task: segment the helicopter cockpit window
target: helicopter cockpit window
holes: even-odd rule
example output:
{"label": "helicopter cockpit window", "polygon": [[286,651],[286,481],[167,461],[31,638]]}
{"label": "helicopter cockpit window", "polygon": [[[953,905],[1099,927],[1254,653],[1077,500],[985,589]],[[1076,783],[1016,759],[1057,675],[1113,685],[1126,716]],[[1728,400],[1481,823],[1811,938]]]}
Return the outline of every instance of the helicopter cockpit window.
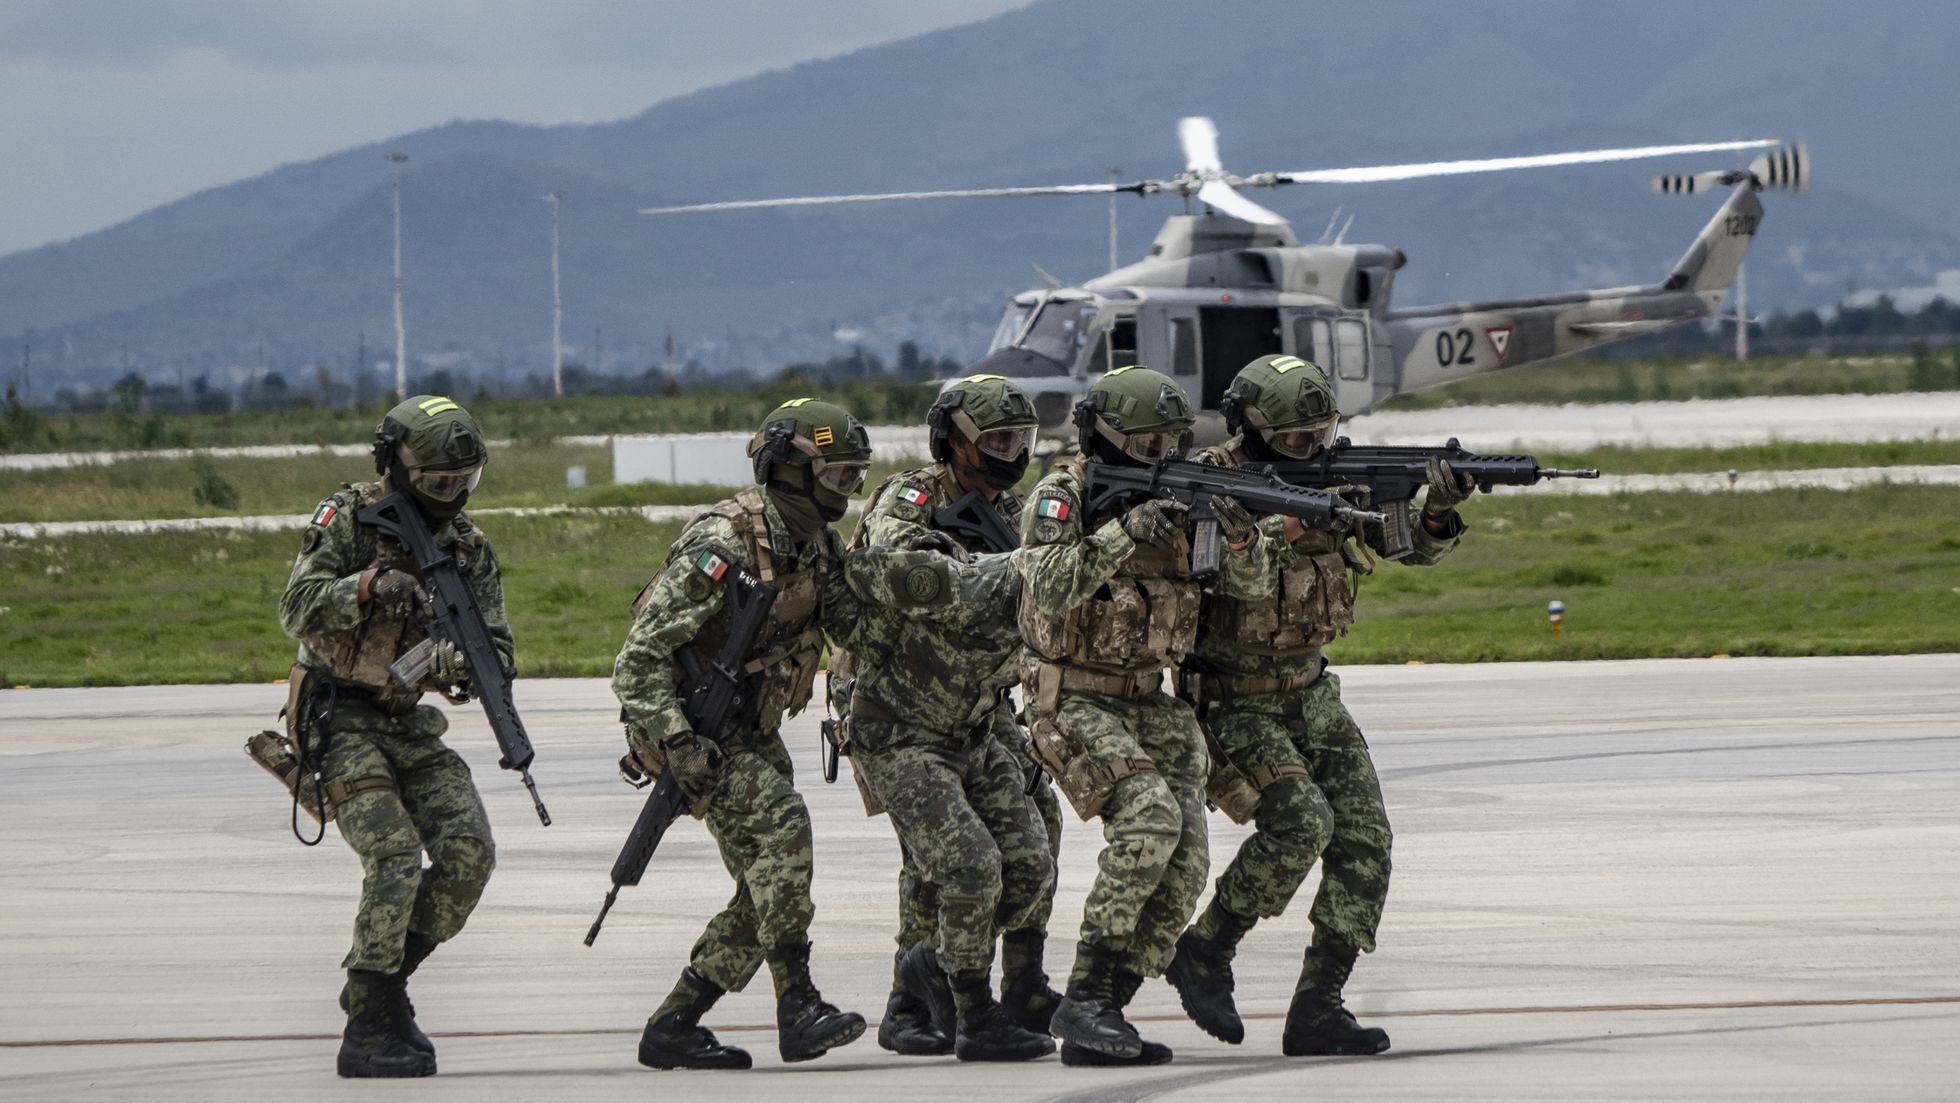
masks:
{"label": "helicopter cockpit window", "polygon": [[1043,307],[1021,344],[1024,349],[1071,367],[1075,364],[1085,342],[1089,324],[1095,314],[1095,307],[1088,303],[1051,301]]}
{"label": "helicopter cockpit window", "polygon": [[1029,305],[1017,304],[1010,304],[988,346],[989,352],[1013,345],[1033,308]]}

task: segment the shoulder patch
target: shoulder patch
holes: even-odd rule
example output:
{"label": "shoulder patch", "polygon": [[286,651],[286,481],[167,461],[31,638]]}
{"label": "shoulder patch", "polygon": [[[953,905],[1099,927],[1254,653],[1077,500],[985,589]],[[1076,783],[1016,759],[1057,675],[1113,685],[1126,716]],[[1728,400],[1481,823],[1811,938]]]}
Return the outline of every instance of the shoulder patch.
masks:
{"label": "shoulder patch", "polygon": [[311,525],[322,527],[328,526],[345,505],[345,501],[341,495],[335,494],[322,501],[317,508],[310,521]]}
{"label": "shoulder patch", "polygon": [[1038,500],[1035,507],[1036,515],[1040,518],[1057,521],[1066,521],[1072,513],[1071,503],[1065,498],[1057,495],[1045,495]]}
{"label": "shoulder patch", "polygon": [[925,506],[932,496],[925,488],[915,485],[907,485],[900,488],[898,495],[900,500],[915,506]]}
{"label": "shoulder patch", "polygon": [[323,529],[319,527],[307,527],[302,534],[302,554],[310,554],[319,547],[323,539]]}
{"label": "shoulder patch", "polygon": [[711,546],[697,554],[693,562],[693,572],[715,583],[722,581],[730,565],[730,560],[726,552],[719,548]]}

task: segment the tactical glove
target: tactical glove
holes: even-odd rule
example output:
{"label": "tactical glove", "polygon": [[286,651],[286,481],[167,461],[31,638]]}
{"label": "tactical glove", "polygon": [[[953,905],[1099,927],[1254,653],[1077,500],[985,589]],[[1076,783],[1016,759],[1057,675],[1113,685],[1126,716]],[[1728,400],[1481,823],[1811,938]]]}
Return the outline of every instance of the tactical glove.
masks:
{"label": "tactical glove", "polygon": [[718,746],[710,739],[682,735],[667,746],[667,768],[673,773],[676,783],[689,800],[698,802],[712,794],[717,782],[721,757]]}
{"label": "tactical glove", "polygon": [[1153,498],[1130,509],[1122,519],[1123,530],[1139,545],[1161,545],[1173,542],[1182,529],[1184,516],[1189,508],[1182,503],[1171,499]]}
{"label": "tactical glove", "polygon": [[372,614],[407,619],[422,619],[415,615],[427,607],[429,599],[413,575],[403,571],[383,567],[368,584]]}
{"label": "tactical glove", "polygon": [[930,530],[916,535],[905,541],[904,547],[909,550],[937,552],[948,556],[961,563],[970,562],[972,557],[968,550],[944,531]]}
{"label": "tactical glove", "polygon": [[1471,496],[1477,490],[1473,477],[1457,474],[1445,460],[1433,458],[1426,463],[1427,491],[1424,503],[1424,512],[1433,515],[1444,514]]}
{"label": "tactical glove", "polygon": [[1254,530],[1255,519],[1248,509],[1236,499],[1231,497],[1220,497],[1213,500],[1213,509],[1220,533],[1227,544],[1238,545]]}

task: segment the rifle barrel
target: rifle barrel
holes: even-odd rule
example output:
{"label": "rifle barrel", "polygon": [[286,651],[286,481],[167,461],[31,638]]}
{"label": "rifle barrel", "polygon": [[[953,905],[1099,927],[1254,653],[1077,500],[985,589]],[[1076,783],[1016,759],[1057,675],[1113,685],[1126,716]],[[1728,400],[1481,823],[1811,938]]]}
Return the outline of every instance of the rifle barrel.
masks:
{"label": "rifle barrel", "polygon": [[1600,477],[1600,469],[1541,469],[1540,474],[1542,478],[1571,478],[1596,479]]}
{"label": "rifle barrel", "polygon": [[520,768],[519,772],[522,781],[534,803],[535,810],[543,826],[550,826],[552,822],[550,815],[542,801],[535,783],[528,768]]}
{"label": "rifle barrel", "polygon": [[610,889],[594,922],[590,927],[584,939],[584,945],[589,947],[593,945],[608,914],[616,901],[621,886],[616,883]]}

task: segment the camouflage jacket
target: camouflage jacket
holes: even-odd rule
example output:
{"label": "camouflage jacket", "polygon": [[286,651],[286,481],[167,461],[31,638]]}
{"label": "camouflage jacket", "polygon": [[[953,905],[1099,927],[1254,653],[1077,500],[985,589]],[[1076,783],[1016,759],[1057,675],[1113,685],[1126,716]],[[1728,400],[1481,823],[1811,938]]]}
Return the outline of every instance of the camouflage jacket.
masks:
{"label": "camouflage jacket", "polygon": [[[874,717],[887,717],[924,731],[949,732],[975,724],[996,702],[996,692],[1018,681],[1021,640],[1015,621],[1021,589],[1011,554],[986,554],[975,539],[960,541],[976,557],[969,573],[975,579],[973,608],[958,622],[923,618],[898,609],[870,609],[858,629],[859,645],[852,655],[832,655],[833,704],[841,713],[854,706],[845,697],[844,682],[852,683],[856,710]],[[895,548],[926,532],[940,531],[934,515],[964,495],[949,467],[942,463],[893,475],[873,493],[852,543],[853,548]],[[1018,528],[1021,511],[1020,497],[1007,490],[993,504],[1010,532]]]}
{"label": "camouflage jacket", "polygon": [[[358,600],[359,576],[371,566],[384,565],[415,572],[409,555],[396,543],[356,520],[357,511],[387,495],[381,483],[351,483],[321,502],[302,534],[301,548],[280,603],[280,623],[285,633],[301,642],[297,661],[341,681],[380,691],[395,704],[413,700],[420,693],[392,687],[387,674],[388,664],[426,637],[426,624],[382,615]],[[463,512],[433,532],[437,545],[452,552],[471,588],[506,669],[514,668],[514,645],[505,611],[500,566],[490,543]]]}
{"label": "camouflage jacket", "polygon": [[[1383,540],[1381,525],[1363,525],[1359,531],[1340,535],[1309,528],[1294,542],[1283,539],[1284,518],[1270,517],[1260,522],[1272,549],[1267,595],[1256,601],[1218,593],[1207,604],[1190,669],[1233,678],[1280,679],[1318,673],[1322,663],[1321,646],[1347,631],[1353,619],[1358,577],[1372,572],[1373,562],[1363,547],[1380,554]],[[1434,564],[1453,550],[1464,527],[1458,519],[1449,537],[1436,537],[1422,523],[1416,506],[1410,505],[1414,552],[1401,563],[1420,566]],[[1241,437],[1234,437],[1221,445],[1200,451],[1195,458],[1203,462],[1230,467],[1243,467],[1247,461]]]}
{"label": "camouflage jacket", "polygon": [[[1035,659],[1115,673],[1150,673],[1181,661],[1195,641],[1202,586],[1189,578],[1190,544],[1185,534],[1166,547],[1140,546],[1123,530],[1120,516],[1090,517],[1083,514],[1080,461],[1065,461],[1035,487],[1024,515],[1019,565],[1025,583],[1019,619],[1023,637]],[[1214,587],[1219,592],[1255,599],[1266,597],[1272,585],[1268,536],[1261,531],[1246,548],[1225,551]]]}
{"label": "camouflage jacket", "polygon": [[676,655],[683,646],[698,647],[704,661],[713,659],[728,629],[726,587],[738,568],[774,584],[780,589],[770,625],[750,654],[751,705],[730,729],[709,735],[738,747],[775,733],[784,715],[795,715],[808,704],[825,636],[840,648],[853,648],[888,629],[894,616],[944,619],[958,629],[976,627],[988,605],[984,591],[1004,585],[975,570],[962,570],[943,554],[876,548],[844,554],[841,538],[828,527],[819,539],[798,546],[765,491],[755,486],[699,515],[670,547],[664,566],[635,601],[636,615],[614,667],[613,688],[625,712],[630,738],[653,743],[690,731],[684,710],[686,686]]}

